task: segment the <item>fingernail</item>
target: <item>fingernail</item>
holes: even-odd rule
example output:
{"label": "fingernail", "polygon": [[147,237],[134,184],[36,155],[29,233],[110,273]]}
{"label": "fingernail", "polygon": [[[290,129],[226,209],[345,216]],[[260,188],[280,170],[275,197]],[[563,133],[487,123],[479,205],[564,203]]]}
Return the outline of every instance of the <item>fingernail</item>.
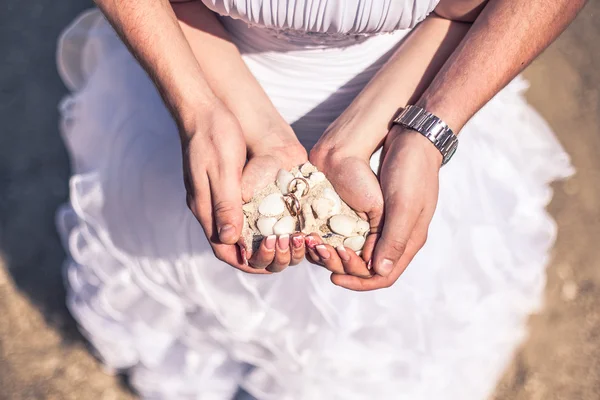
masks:
{"label": "fingernail", "polygon": [[330,254],[325,245],[317,245],[316,248],[316,250],[319,255],[322,259],[328,259],[330,256]]}
{"label": "fingernail", "polygon": [[292,239],[292,241],[294,248],[300,248],[303,246],[304,242],[304,238],[301,236],[293,236]]}
{"label": "fingernail", "polygon": [[235,228],[234,226],[230,224],[227,224],[220,227],[219,232],[219,237],[221,237],[228,234],[233,234]]}
{"label": "fingernail", "polygon": [[275,247],[276,239],[278,238],[274,235],[270,235],[272,236],[268,236],[265,240],[265,246],[267,250],[273,250]]}
{"label": "fingernail", "polygon": [[391,272],[393,268],[393,263],[390,259],[385,259],[380,262],[376,271],[379,275],[384,276],[388,276]]}
{"label": "fingernail", "polygon": [[278,245],[281,250],[287,250],[289,247],[289,236],[288,234],[284,234],[284,235],[279,236],[278,241]]}
{"label": "fingernail", "polygon": [[313,249],[320,243],[315,238],[311,236],[307,236],[306,239],[306,244],[309,248]]}
{"label": "fingernail", "polygon": [[346,251],[345,247],[340,245],[336,249],[340,257],[343,261],[349,261],[350,259],[350,254]]}
{"label": "fingernail", "polygon": [[368,271],[369,270],[373,269],[372,268],[372,259],[370,259],[367,264]]}
{"label": "fingernail", "polygon": [[241,249],[240,247],[240,252],[244,265],[248,266],[249,265],[247,257],[247,253],[246,249],[242,247]]}

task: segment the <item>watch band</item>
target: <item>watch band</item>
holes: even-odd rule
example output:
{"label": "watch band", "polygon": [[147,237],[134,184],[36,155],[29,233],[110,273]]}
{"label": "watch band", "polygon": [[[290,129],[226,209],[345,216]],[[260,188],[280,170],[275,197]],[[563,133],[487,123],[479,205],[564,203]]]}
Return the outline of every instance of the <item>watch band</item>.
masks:
{"label": "watch band", "polygon": [[444,121],[420,107],[409,104],[393,122],[393,124],[397,124],[420,133],[431,141],[440,152],[443,157],[442,165],[445,165],[451,158],[457,149],[458,141],[457,137]]}

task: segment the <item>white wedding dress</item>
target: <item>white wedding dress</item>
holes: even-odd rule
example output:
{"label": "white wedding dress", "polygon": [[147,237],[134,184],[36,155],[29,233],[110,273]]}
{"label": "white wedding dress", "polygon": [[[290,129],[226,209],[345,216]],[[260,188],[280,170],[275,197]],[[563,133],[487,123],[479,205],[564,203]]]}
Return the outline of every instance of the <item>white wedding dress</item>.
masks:
{"label": "white wedding dress", "polygon": [[[61,36],[58,51],[58,69],[72,93],[61,105],[63,136],[73,162],[69,202],[57,212],[58,227],[69,255],[64,272],[69,289],[68,306],[107,368],[128,372],[135,388],[145,399],[231,399],[239,386],[259,400],[484,400],[491,392],[523,336],[528,315],[540,306],[549,252],[555,237],[555,225],[544,209],[552,195],[549,183],[572,173],[569,159],[546,124],[522,97],[527,83],[517,78],[476,115],[462,131],[457,155],[441,172],[439,205],[431,226],[428,242],[393,288],[360,294],[331,285],[328,272],[307,262],[270,276],[247,275],[215,260],[200,226],[186,206],[177,129],[151,82],[97,10],[83,13]],[[341,113],[411,29],[435,8],[437,0],[205,0],[206,5],[223,16],[221,20],[242,52],[244,60],[305,146],[311,147],[330,122]]]}

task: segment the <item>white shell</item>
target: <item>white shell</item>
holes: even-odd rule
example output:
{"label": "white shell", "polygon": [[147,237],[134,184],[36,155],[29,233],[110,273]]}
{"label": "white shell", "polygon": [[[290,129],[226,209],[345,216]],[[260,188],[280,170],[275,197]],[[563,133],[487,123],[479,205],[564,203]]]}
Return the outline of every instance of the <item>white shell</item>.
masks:
{"label": "white shell", "polygon": [[280,169],[278,172],[276,180],[277,181],[277,185],[280,190],[283,194],[288,194],[288,187],[290,182],[294,179],[294,175],[286,170]]}
{"label": "white shell", "polygon": [[340,235],[348,237],[353,235],[354,229],[356,225],[357,219],[346,215],[335,215],[329,219],[329,225],[332,231]]}
{"label": "white shell", "polygon": [[273,228],[277,221],[278,223],[277,218],[271,217],[262,217],[257,220],[256,224],[258,229],[263,236],[267,236],[275,234],[274,233]]}
{"label": "white shell", "polygon": [[290,216],[285,216],[276,223],[273,228],[273,233],[277,235],[290,234],[295,232],[296,225],[296,221],[294,217]]}
{"label": "white shell", "polygon": [[304,176],[308,176],[308,175],[317,171],[317,168],[309,162],[307,162],[300,167],[300,171]]}
{"label": "white shell", "polygon": [[255,204],[251,202],[248,203],[244,204],[243,203],[242,208],[243,212],[252,214],[255,210]]}
{"label": "white shell", "polygon": [[319,219],[325,219],[334,214],[334,208],[335,204],[334,201],[328,198],[316,198],[312,203],[312,209]]}
{"label": "white shell", "polygon": [[365,243],[365,238],[362,236],[355,236],[347,238],[346,238],[343,243],[344,246],[356,252],[362,250],[363,247]]}
{"label": "white shell", "polygon": [[316,221],[314,217],[312,209],[310,205],[306,203],[302,207],[303,222],[304,224],[302,231],[303,233],[308,234],[317,231]]}
{"label": "white shell", "polygon": [[322,196],[324,198],[330,199],[334,202],[334,206],[332,212],[332,214],[339,214],[341,211],[341,200],[337,193],[329,187],[325,187],[327,188],[323,189]]}
{"label": "white shell", "polygon": [[279,215],[283,213],[285,208],[285,204],[283,200],[281,195],[277,193],[273,193],[265,197],[261,202],[258,210],[261,215],[271,217]]}
{"label": "white shell", "polygon": [[361,219],[357,222],[355,230],[359,235],[363,235],[368,232],[370,231],[370,224],[366,221]]}
{"label": "white shell", "polygon": [[314,187],[316,185],[326,180],[326,179],[325,175],[321,172],[314,172],[310,174],[309,181],[310,185]]}

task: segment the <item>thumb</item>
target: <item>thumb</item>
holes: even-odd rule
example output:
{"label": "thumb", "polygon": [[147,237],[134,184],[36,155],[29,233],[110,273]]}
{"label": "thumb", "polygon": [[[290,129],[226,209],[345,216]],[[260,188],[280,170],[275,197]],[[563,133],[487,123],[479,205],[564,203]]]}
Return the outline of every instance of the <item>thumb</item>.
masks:
{"label": "thumb", "polygon": [[418,219],[420,212],[418,208],[410,205],[411,202],[396,200],[391,200],[384,203],[385,213],[381,235],[375,247],[373,261],[373,269],[378,275],[386,277],[390,275],[404,253],[409,242],[410,237]]}
{"label": "thumb", "polygon": [[209,175],[212,205],[212,211],[219,239],[224,244],[236,244],[240,237],[243,225],[242,200],[240,178],[239,174],[232,172],[227,172],[213,176]]}
{"label": "thumb", "polygon": [[253,157],[245,165],[242,175],[241,184],[243,201],[250,201],[254,194],[255,190],[264,188],[270,183],[274,182],[279,168],[277,163],[275,160],[268,157]]}

